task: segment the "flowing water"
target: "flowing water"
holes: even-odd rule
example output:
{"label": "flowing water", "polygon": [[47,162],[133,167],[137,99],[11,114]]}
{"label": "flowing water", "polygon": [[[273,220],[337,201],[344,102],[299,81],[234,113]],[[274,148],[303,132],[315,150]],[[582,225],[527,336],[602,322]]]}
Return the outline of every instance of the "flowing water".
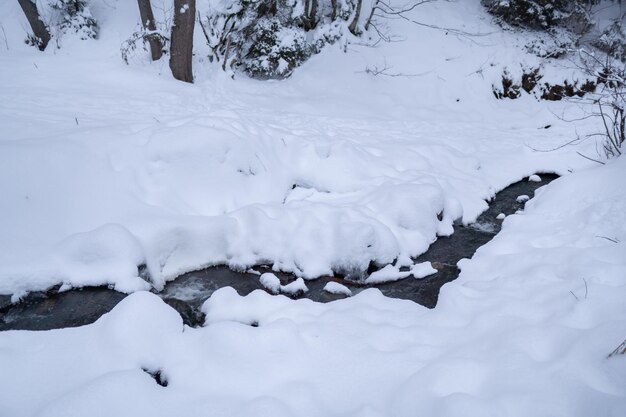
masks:
{"label": "flowing water", "polygon": [[[328,281],[336,281],[346,286],[355,294],[368,287],[376,287],[387,296],[412,300],[429,308],[436,306],[440,289],[444,284],[458,278],[459,271],[456,265],[460,259],[471,258],[478,248],[488,242],[499,232],[502,220],[496,219],[500,213],[510,215],[523,208],[524,202],[517,202],[517,197],[523,195],[532,196],[536,189],[555,179],[555,175],[541,174],[542,182],[532,182],[525,179],[502,190],[490,204],[489,209],[480,215],[476,222],[467,226],[459,224],[454,226],[454,233],[449,237],[442,237],[432,244],[427,252],[416,258],[416,262],[429,261],[438,272],[423,279],[407,278],[393,282],[367,286],[338,277],[324,277],[306,282],[309,291],[294,298],[306,297],[318,302],[330,302],[346,296],[326,292],[322,289]],[[79,326],[91,323],[112,309],[126,295],[104,287],[90,287],[61,292],[56,287],[46,292],[32,292],[17,304],[11,304],[9,296],[0,296],[0,330],[20,329],[39,330]],[[212,267],[203,270],[187,273],[168,283],[158,295],[167,303],[178,311],[187,325],[200,326],[204,320],[199,306],[216,290],[228,286],[235,288],[240,295],[246,295],[255,290],[264,289],[257,274],[236,272],[224,267]],[[296,278],[287,274],[275,273],[285,285]],[[260,272],[271,271],[268,267],[261,266],[254,269]]]}

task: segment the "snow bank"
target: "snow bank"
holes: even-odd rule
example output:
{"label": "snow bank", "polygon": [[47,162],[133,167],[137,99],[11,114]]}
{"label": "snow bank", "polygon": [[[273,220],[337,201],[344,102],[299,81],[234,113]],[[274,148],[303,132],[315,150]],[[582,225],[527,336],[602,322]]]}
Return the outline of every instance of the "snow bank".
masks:
{"label": "snow bank", "polygon": [[[430,310],[408,301],[387,298],[374,288],[345,299],[326,304],[271,295],[258,290],[242,298],[231,287],[218,290],[203,304],[206,326],[196,329],[184,327],[178,314],[155,295],[143,291],[131,295],[94,324],[78,328],[42,332],[14,331],[0,332],[0,416],[134,416],[138,415],[235,416],[265,415],[280,416],[442,416],[561,417],[620,416],[626,408],[626,356],[606,357],[626,336],[626,187],[613,179],[626,177],[626,157],[556,180],[541,190],[522,213],[506,217],[501,233],[479,250],[473,259],[461,262],[461,277],[443,287],[437,308]],[[147,372],[160,372],[168,387],[161,387]]]}
{"label": "snow bank", "polygon": [[[423,253],[437,236],[450,235],[455,218],[470,222],[487,206],[485,201],[507,185],[537,171],[566,173],[591,163],[575,154],[594,149],[593,142],[546,153],[532,151],[557,147],[588,128],[566,123],[554,115],[572,108],[566,103],[537,103],[530,99],[495,102],[490,87],[506,65],[535,59],[514,46],[519,39],[494,27],[478,2],[422,4],[416,12],[420,20],[482,34],[480,42],[400,21],[389,22],[406,41],[370,48],[352,44],[346,55],[337,44],[315,57],[286,81],[263,83],[240,78],[233,81],[218,68],[200,60],[207,52],[203,40],[196,41],[195,85],[185,85],[172,80],[165,59],[151,64],[141,51],[129,67],[118,58],[120,45],[136,29],[139,19],[136,3],[92,0],[89,7],[101,26],[100,39],[81,41],[68,36],[42,53],[23,43],[25,19],[16,1],[0,3],[3,31],[0,43],[0,77],[4,82],[0,95],[0,214],[0,294],[19,294],[60,284],[68,286],[109,285],[126,292],[148,288],[138,277],[138,269],[146,264],[151,286],[157,289],[184,272],[222,263],[241,270],[263,263],[307,279],[342,271],[364,279],[371,261],[381,266]],[[370,76],[364,69],[384,64],[409,77]]]}

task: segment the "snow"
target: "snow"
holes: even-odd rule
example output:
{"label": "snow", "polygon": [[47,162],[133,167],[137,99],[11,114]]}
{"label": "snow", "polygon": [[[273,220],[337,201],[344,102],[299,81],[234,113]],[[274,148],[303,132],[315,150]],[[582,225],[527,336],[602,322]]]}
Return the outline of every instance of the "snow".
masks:
{"label": "snow", "polygon": [[517,197],[516,200],[517,203],[524,203],[526,202],[531,198],[527,195],[521,195]]}
{"label": "snow", "polygon": [[[195,42],[194,86],[172,80],[166,58],[152,64],[140,50],[128,66],[119,57],[120,44],[136,29],[139,18],[135,2],[92,0],[89,8],[100,24],[99,40],[82,40],[67,35],[42,53],[23,43],[26,22],[17,2],[1,2],[0,91],[0,292],[16,300],[33,290],[104,285],[132,294],[93,325],[42,332],[0,331],[0,416],[257,416],[548,416],[555,417],[620,416],[626,408],[626,357],[606,356],[626,338],[626,188],[619,179],[626,177],[626,160],[623,156],[600,166],[576,154],[595,155],[594,139],[570,146],[561,145],[596,129],[591,120],[568,123],[581,117],[579,106],[567,102],[545,103],[526,95],[517,100],[494,100],[491,90],[505,69],[538,64],[538,59],[518,48],[519,35],[497,29],[477,1],[425,3],[413,11],[420,21],[482,35],[471,38],[391,19],[388,26],[407,40],[370,48],[354,43],[330,46],[283,81],[260,82],[225,73],[202,59],[209,53],[200,36]],[[501,232],[470,259],[460,261],[461,276],[442,288],[437,306],[432,311],[409,301],[386,298],[374,288],[326,305],[256,290],[244,298],[231,288],[218,289],[201,307],[207,318],[202,328],[184,327],[180,316],[153,293],[184,272],[222,263],[243,272],[258,264],[295,274],[298,279],[284,287],[273,273],[258,277],[277,292],[305,291],[305,280],[337,272],[356,275],[372,284],[435,272],[431,264],[411,264],[437,237],[451,235],[455,219],[467,224],[475,220],[498,190],[537,172],[552,172],[564,176],[541,188],[519,213],[504,217]],[[555,64],[543,67],[544,81],[571,79],[578,71]],[[398,76],[374,76],[364,70],[384,63]],[[161,372],[169,386],[161,388],[143,369]],[[149,283],[138,276],[143,264],[149,273]],[[381,269],[364,278],[372,261]],[[154,11],[172,6],[158,0]],[[330,282],[326,290],[346,291]]]}
{"label": "snow", "polygon": [[[0,95],[0,189],[4,192],[0,204],[0,294],[46,289],[54,285],[110,285],[127,292],[145,288],[135,270],[144,263],[153,289],[186,272],[221,263],[242,271],[260,263],[308,279],[338,272],[364,278],[371,261],[381,266],[422,254],[437,237],[450,235],[455,218],[467,223],[475,219],[498,190],[535,172],[569,173],[593,163],[575,154],[595,149],[592,141],[550,152],[536,152],[532,149],[551,149],[590,129],[563,121],[557,116],[578,109],[566,103],[538,103],[528,96],[515,101],[494,101],[491,88],[506,64],[535,59],[514,46],[514,35],[496,31],[476,0],[463,5],[426,4],[419,7],[420,18],[479,33],[493,33],[477,42],[397,21],[393,30],[407,34],[407,41],[371,48],[352,44],[347,54],[337,45],[327,48],[284,81],[259,82],[229,75],[199,58],[207,49],[201,36],[196,40],[195,85],[185,85],[172,79],[165,58],[152,64],[140,50],[128,66],[118,59],[120,43],[136,29],[139,13],[134,2],[90,2],[90,9],[102,28],[98,40],[61,39],[62,49],[51,47],[42,53],[22,43],[24,19],[18,5],[7,1],[0,6],[8,47],[0,56],[0,75],[5,83]],[[62,246],[70,238],[77,247],[93,247],[105,255],[93,277],[75,273],[87,265]],[[425,74],[418,77],[375,77],[362,72],[365,67],[387,62],[396,72]],[[104,245],[98,236],[104,224],[126,229]],[[550,131],[536,127],[552,124]]]}
{"label": "snow", "polygon": [[260,283],[273,294],[278,294],[281,289],[281,283],[278,277],[271,273],[265,273],[260,276]]}
{"label": "snow", "polygon": [[352,296],[352,292],[349,288],[344,285],[337,282],[331,281],[327,283],[326,283],[323,289],[323,290],[332,294],[336,294],[348,296]]}
{"label": "snow", "polygon": [[506,214],[504,213],[499,213],[496,217],[497,220],[504,220],[506,218]]}
{"label": "snow", "polygon": [[[500,233],[471,259],[460,262],[461,277],[443,287],[436,309],[430,310],[408,301],[386,298],[376,289],[367,289],[347,299],[324,304],[256,291],[244,297],[231,288],[218,289],[204,304],[205,327],[185,328],[178,314],[155,295],[144,291],[132,294],[94,324],[78,328],[43,332],[11,331],[0,333],[0,365],[4,377],[0,381],[0,414],[15,416],[151,415],[224,416],[274,415],[343,416],[347,415],[444,416],[552,416],[556,417],[619,416],[626,406],[626,356],[606,357],[625,340],[626,312],[623,301],[626,296],[626,188],[612,180],[626,175],[626,157],[563,177],[542,188],[522,214],[508,216]],[[161,388],[143,369],[160,370],[169,385]]]}
{"label": "snow", "polygon": [[297,278],[296,280],[288,284],[281,286],[281,292],[287,294],[291,295],[295,295],[307,292],[308,290],[307,286],[302,278]]}
{"label": "snow", "polygon": [[535,174],[529,176],[528,181],[533,182],[541,182],[542,180],[540,176]]}
{"label": "snow", "polygon": [[275,294],[284,293],[282,294],[296,295],[307,292],[308,289],[303,279],[299,278],[290,283],[285,285],[281,285],[280,279],[272,273],[265,273],[260,276],[260,282],[270,293]]}
{"label": "snow", "polygon": [[409,271],[400,271],[398,267],[390,264],[383,268],[370,274],[365,281],[365,284],[376,284],[395,281],[408,277],[412,273]]}
{"label": "snow", "polygon": [[437,269],[433,268],[431,262],[421,262],[423,263],[416,264],[411,267],[410,271],[414,278],[421,279],[433,274],[437,273]]}

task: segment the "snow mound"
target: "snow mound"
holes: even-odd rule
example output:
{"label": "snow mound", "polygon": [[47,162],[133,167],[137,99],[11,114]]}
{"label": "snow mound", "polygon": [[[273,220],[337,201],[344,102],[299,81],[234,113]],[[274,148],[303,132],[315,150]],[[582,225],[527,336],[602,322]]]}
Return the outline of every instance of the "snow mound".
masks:
{"label": "snow mound", "polygon": [[286,285],[282,285],[278,277],[271,273],[265,273],[260,276],[260,281],[263,286],[272,294],[277,294],[282,293],[292,295],[298,295],[309,291],[303,279],[299,278],[290,283]]}
{"label": "snow mound", "polygon": [[307,292],[308,290],[307,286],[302,278],[297,278],[296,280],[288,284],[281,287],[281,292],[286,294],[293,295],[301,294]]}
{"label": "snow mound", "polygon": [[418,279],[424,278],[427,276],[434,274],[438,272],[435,268],[433,268],[431,262],[424,262],[422,263],[416,264],[411,267],[410,271],[413,276]]}
{"label": "snow mound", "polygon": [[374,272],[365,280],[365,284],[376,284],[395,281],[406,278],[411,275],[411,271],[400,271],[398,266],[390,265],[386,265],[385,267],[379,270]]}
{"label": "snow mound", "polygon": [[326,283],[323,289],[323,290],[332,294],[336,294],[348,296],[348,297],[352,296],[352,291],[347,287],[346,286],[336,282],[332,281]]}
{"label": "snow mound", "polygon": [[263,286],[265,288],[274,294],[278,294],[281,289],[281,283],[278,277],[271,273],[265,273],[260,276],[260,282]]}

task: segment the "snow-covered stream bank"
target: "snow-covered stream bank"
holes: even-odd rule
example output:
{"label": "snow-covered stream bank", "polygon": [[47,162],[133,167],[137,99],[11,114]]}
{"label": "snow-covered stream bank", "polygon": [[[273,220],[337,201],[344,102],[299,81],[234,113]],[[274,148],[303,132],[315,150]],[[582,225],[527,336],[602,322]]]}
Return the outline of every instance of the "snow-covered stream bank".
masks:
{"label": "snow-covered stream bank", "polygon": [[[626,189],[614,178],[625,178],[626,158],[619,158],[609,164],[566,176],[551,183],[526,205],[525,212],[505,218],[502,231],[470,260],[462,262],[459,279],[443,287],[437,308],[431,310],[411,302],[384,297],[377,289],[368,289],[348,299],[323,304],[255,291],[244,297],[231,288],[218,289],[202,306],[207,318],[203,328],[184,327],[180,315],[154,294],[146,292],[133,293],[91,326],[42,332],[12,331],[0,332],[0,415],[21,416],[202,416],[396,416],[557,417],[622,416],[626,406],[626,356],[606,357],[626,336]],[[159,372],[161,385],[152,377]]]}
{"label": "snow-covered stream bank", "polygon": [[[377,284],[358,283],[338,277],[322,277],[306,282],[307,292],[294,294],[291,298],[307,298],[315,301],[326,302],[346,298],[345,294],[334,294],[324,290],[327,282],[337,282],[347,288],[354,295],[368,288],[377,287],[385,296],[411,300],[429,308],[435,308],[440,289],[444,284],[458,278],[457,262],[464,258],[470,258],[479,247],[491,240],[500,229],[502,219],[497,216],[514,214],[525,205],[520,196],[532,196],[536,189],[552,181],[555,175],[543,175],[533,177],[534,181],[525,178],[497,193],[487,210],[479,216],[476,222],[467,226],[456,224],[454,233],[448,237],[442,237],[430,246],[428,251],[415,259],[416,263],[427,262],[434,266],[438,273],[418,279],[411,276],[405,279]],[[10,296],[0,296],[0,330],[24,329],[29,330],[44,330],[79,326],[92,323],[123,299],[125,295],[105,287],[75,289],[59,292],[57,287],[46,292],[36,292],[28,295],[15,304],[11,303]],[[245,296],[255,290],[267,290],[259,280],[260,273],[273,272],[266,267],[254,268],[257,274],[232,271],[226,267],[213,267],[200,271],[190,272],[168,283],[157,295],[180,313],[184,323],[195,327],[203,323],[205,315],[200,311],[202,303],[218,289],[229,286],[235,288],[239,294]],[[295,276],[273,271],[284,286],[296,280]]]}
{"label": "snow-covered stream bank", "polygon": [[[423,26],[401,19],[388,19],[389,33],[402,41],[366,46],[358,39],[329,46],[284,80],[261,82],[226,73],[206,59],[208,47],[199,32],[194,48],[194,85],[173,81],[166,58],[153,63],[141,51],[127,66],[120,57],[120,46],[135,31],[140,20],[135,0],[89,0],[101,28],[98,39],[82,40],[68,36],[42,53],[24,43],[26,21],[17,1],[0,1],[0,290],[7,304],[36,291],[112,285],[116,290],[90,300],[105,307],[86,322],[117,305],[90,325],[46,331],[0,331],[0,417],[170,417],[623,417],[626,409],[626,356],[607,357],[626,337],[626,157],[614,158],[602,166],[580,156],[597,157],[598,137],[575,141],[602,128],[576,101],[542,102],[525,93],[517,100],[495,100],[492,87],[502,84],[502,73],[542,65],[543,83],[578,79],[581,70],[567,60],[545,60],[525,49],[527,34],[497,27],[478,0],[424,2],[410,13]],[[522,178],[545,171],[560,175],[526,204],[522,213],[506,216],[496,237],[488,224],[477,228],[483,244],[470,259],[460,261],[458,278],[439,289],[409,295],[438,305],[431,309],[411,301],[383,296],[404,284],[428,285],[443,274],[365,289],[352,287],[354,296],[324,304],[255,290],[244,296],[231,288],[198,288],[197,296],[184,290],[204,281],[215,264],[245,269],[262,263],[304,279],[344,272],[365,277],[371,261],[386,264],[399,259],[405,268],[420,268],[414,261],[430,247],[432,259],[456,274],[453,259],[442,248],[458,217],[466,226],[477,219],[497,192]],[[200,327],[185,326],[180,314],[151,289],[180,298],[188,295],[206,318]],[[81,316],[82,293],[73,291],[68,320]],[[151,0],[167,15],[172,0]],[[449,241],[476,231],[459,226]],[[35,305],[45,317],[54,298]],[[282,289],[281,283],[265,276],[267,287]],[[373,75],[372,68],[387,68],[390,75]],[[145,264],[151,281],[140,278]],[[260,287],[259,276],[246,281]]]}

